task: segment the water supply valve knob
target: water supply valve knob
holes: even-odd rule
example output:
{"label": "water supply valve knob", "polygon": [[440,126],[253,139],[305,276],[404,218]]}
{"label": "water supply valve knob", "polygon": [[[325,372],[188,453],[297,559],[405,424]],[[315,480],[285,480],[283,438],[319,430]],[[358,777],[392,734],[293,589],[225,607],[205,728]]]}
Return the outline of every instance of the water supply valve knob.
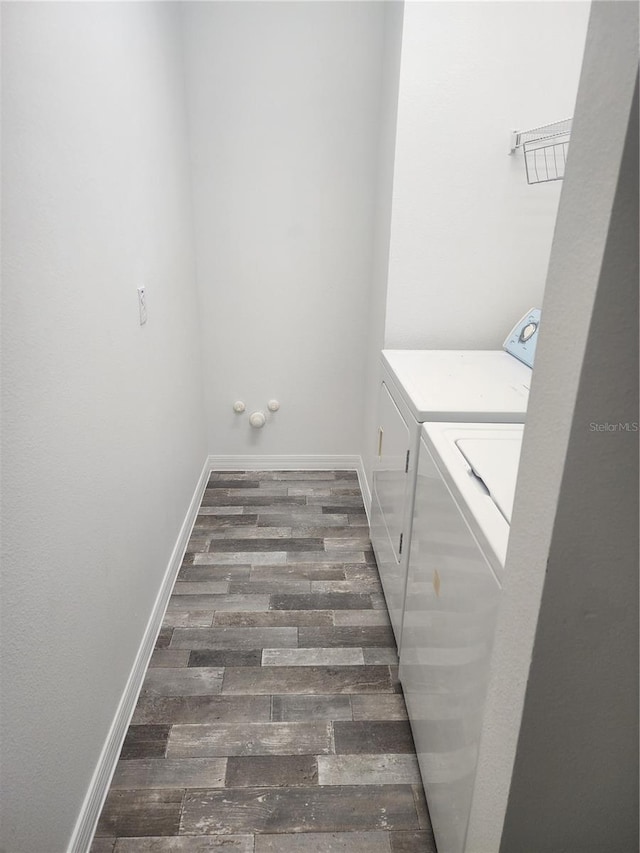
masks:
{"label": "water supply valve knob", "polygon": [[240,401],[237,401],[233,404],[233,408],[234,412],[238,413],[242,413],[244,412],[246,407],[245,406],[244,402]]}
{"label": "water supply valve knob", "polygon": [[264,413],[260,411],[256,411],[251,414],[249,418],[250,425],[254,428],[261,428],[265,425],[266,421],[266,417]]}
{"label": "water supply valve knob", "polygon": [[278,411],[280,407],[280,404],[278,400],[273,399],[268,401],[268,407],[269,411],[274,412]]}

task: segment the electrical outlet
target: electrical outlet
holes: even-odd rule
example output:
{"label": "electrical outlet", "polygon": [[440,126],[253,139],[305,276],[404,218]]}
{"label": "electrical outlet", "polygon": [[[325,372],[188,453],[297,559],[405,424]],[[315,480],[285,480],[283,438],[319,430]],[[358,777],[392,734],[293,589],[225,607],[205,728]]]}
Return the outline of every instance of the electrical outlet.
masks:
{"label": "electrical outlet", "polygon": [[147,311],[146,302],[145,287],[138,287],[137,290],[138,294],[139,314],[139,324],[144,325],[147,320]]}

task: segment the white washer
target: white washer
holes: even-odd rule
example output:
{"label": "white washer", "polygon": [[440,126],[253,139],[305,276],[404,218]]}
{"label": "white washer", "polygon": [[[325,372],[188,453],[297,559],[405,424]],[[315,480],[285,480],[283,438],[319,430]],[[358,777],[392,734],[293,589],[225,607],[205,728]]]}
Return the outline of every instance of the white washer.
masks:
{"label": "white washer", "polygon": [[424,425],[421,436],[413,525],[413,542],[408,574],[400,674],[436,841],[439,853],[463,853],[472,798],[482,720],[489,678],[489,668],[524,427],[520,424],[457,424],[437,423]]}
{"label": "white washer", "polygon": [[[416,470],[421,425],[426,422],[492,422],[523,423],[526,415],[532,369],[507,351],[462,351],[384,350],[382,354],[382,378],[379,394],[378,451],[373,473],[370,533],[397,645],[400,650],[407,569],[410,553]],[[513,346],[515,352],[524,345],[516,341]]]}

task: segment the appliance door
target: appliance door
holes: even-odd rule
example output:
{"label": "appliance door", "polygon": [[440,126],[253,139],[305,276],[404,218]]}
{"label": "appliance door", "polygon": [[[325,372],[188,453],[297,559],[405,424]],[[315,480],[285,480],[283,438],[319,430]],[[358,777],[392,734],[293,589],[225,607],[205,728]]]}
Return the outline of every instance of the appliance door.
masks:
{"label": "appliance door", "polygon": [[500,586],[433,460],[425,441],[420,442],[417,483],[400,663],[400,673],[434,832],[439,853],[462,853],[471,805],[484,704],[488,685],[489,665],[500,592]]}
{"label": "appliance door", "polygon": [[400,647],[406,576],[406,567],[402,558],[403,542],[403,528],[408,497],[408,455],[411,444],[411,434],[410,429],[383,382],[380,389],[379,408],[378,454],[373,473],[373,487],[371,521],[371,538],[389,612],[397,643]]}

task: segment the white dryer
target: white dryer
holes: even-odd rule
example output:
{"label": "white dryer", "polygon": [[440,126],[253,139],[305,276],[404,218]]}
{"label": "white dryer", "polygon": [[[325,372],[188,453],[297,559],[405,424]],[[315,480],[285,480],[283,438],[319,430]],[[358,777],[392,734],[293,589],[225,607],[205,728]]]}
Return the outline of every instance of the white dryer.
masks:
{"label": "white dryer", "polygon": [[436,423],[422,427],[413,522],[413,544],[409,564],[400,667],[400,673],[433,828],[439,853],[463,853],[475,778],[480,734],[489,676],[489,669],[524,426],[520,424],[464,424]]}
{"label": "white dryer", "polygon": [[407,566],[411,543],[411,531],[420,428],[424,422],[495,422],[524,423],[533,369],[506,351],[464,351],[384,350],[382,356],[378,411],[377,453],[372,476],[372,502],[370,518],[370,535],[398,648],[400,649]]}

